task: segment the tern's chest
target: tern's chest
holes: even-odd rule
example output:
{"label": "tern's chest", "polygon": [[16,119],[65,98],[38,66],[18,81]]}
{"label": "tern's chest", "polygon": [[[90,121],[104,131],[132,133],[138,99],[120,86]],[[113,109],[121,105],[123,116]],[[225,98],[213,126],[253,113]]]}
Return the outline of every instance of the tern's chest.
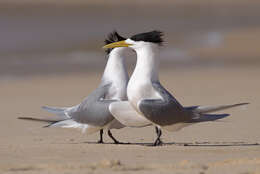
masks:
{"label": "tern's chest", "polygon": [[154,99],[158,98],[158,94],[156,90],[153,88],[152,83],[147,81],[140,82],[136,81],[138,82],[129,82],[127,89],[127,93],[128,99],[132,104],[137,105],[140,100],[145,99]]}

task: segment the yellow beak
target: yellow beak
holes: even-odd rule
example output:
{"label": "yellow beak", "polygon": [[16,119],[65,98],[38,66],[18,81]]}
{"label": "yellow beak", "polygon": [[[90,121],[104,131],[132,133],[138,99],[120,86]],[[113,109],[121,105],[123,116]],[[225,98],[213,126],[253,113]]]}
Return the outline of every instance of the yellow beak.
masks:
{"label": "yellow beak", "polygon": [[133,44],[129,44],[124,41],[118,41],[120,42],[116,42],[108,44],[103,47],[105,49],[109,48],[124,47],[128,47],[132,45]]}

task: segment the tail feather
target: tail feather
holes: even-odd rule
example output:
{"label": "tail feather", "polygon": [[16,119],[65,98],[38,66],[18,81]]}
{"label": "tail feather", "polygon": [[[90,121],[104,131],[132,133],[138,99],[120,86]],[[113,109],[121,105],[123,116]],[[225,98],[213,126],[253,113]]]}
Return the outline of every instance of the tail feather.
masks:
{"label": "tail feather", "polygon": [[78,123],[71,119],[66,119],[68,120],[63,120],[54,122],[46,126],[43,127],[55,127],[70,128],[79,128],[80,124],[79,126]]}
{"label": "tail feather", "polygon": [[40,122],[50,123],[54,123],[58,121],[57,120],[45,119],[38,118],[28,117],[18,117],[18,119],[26,120]]}
{"label": "tail feather", "polygon": [[83,133],[91,134],[96,132],[100,130],[101,129],[102,129],[101,127],[91,126],[87,124],[85,124],[79,123],[71,119],[67,119],[67,120],[58,121],[50,124],[44,127],[54,127],[69,128],[73,128],[80,129],[82,132]]}
{"label": "tail feather", "polygon": [[70,118],[67,113],[66,113],[69,108],[64,108],[66,107],[61,108],[55,107],[42,106],[42,110],[43,109],[49,112],[61,117],[62,119],[66,119]]}
{"label": "tail feather", "polygon": [[203,114],[201,115],[199,116],[201,117],[197,117],[191,120],[190,123],[196,123],[201,122],[214,121],[225,118],[226,117],[230,116],[230,114]]}
{"label": "tail feather", "polygon": [[83,133],[91,134],[96,132],[103,128],[99,127],[93,126],[91,126],[87,124],[82,124],[75,121],[71,119],[61,120],[42,119],[41,118],[23,117],[18,117],[18,119],[33,121],[40,122],[50,123],[47,125],[42,127],[45,127],[43,128],[52,127],[70,128],[74,128],[82,130],[82,134]]}
{"label": "tail feather", "polygon": [[231,105],[226,105],[210,106],[204,106],[188,107],[188,108],[192,109],[192,111],[198,114],[204,114],[213,112],[217,112],[218,111],[227,109],[240,106],[250,104],[248,103],[240,103]]}

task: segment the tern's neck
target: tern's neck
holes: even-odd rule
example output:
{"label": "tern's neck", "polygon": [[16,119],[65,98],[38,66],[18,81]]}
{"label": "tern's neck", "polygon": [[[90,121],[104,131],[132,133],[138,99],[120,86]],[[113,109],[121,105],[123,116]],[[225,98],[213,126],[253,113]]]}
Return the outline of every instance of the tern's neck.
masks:
{"label": "tern's neck", "polygon": [[109,56],[108,59],[103,75],[102,80],[104,81],[108,81],[114,83],[116,83],[122,81],[128,81],[128,74],[125,65],[125,61],[121,52],[120,52],[115,49],[116,50],[112,50],[108,56]]}
{"label": "tern's neck", "polygon": [[139,79],[142,80],[146,79],[152,82],[157,81],[158,81],[158,77],[159,59],[159,50],[158,46],[154,45],[148,45],[136,50],[137,54],[137,61],[135,69],[133,73],[133,78]]}

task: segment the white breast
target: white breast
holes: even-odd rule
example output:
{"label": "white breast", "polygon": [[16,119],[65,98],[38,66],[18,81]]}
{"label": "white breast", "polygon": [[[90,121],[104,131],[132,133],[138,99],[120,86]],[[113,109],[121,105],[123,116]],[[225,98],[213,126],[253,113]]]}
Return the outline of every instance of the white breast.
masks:
{"label": "white breast", "polygon": [[133,82],[129,81],[129,84],[127,88],[127,93],[128,99],[133,106],[134,107],[137,109],[138,102],[144,99],[157,99],[161,98],[158,92],[153,88],[152,83],[147,81],[143,81],[141,82],[132,78]]}
{"label": "white breast", "polygon": [[157,54],[158,50],[154,44],[146,44],[144,43],[139,49],[135,49],[137,53],[137,61],[135,69],[129,81],[127,89],[127,95],[130,102],[133,106],[134,107],[138,110],[138,109],[137,105],[140,100],[145,99],[156,99],[161,98],[158,92],[153,88],[152,83],[154,81],[158,81],[158,67],[159,63],[158,59],[155,59],[155,58]]}

